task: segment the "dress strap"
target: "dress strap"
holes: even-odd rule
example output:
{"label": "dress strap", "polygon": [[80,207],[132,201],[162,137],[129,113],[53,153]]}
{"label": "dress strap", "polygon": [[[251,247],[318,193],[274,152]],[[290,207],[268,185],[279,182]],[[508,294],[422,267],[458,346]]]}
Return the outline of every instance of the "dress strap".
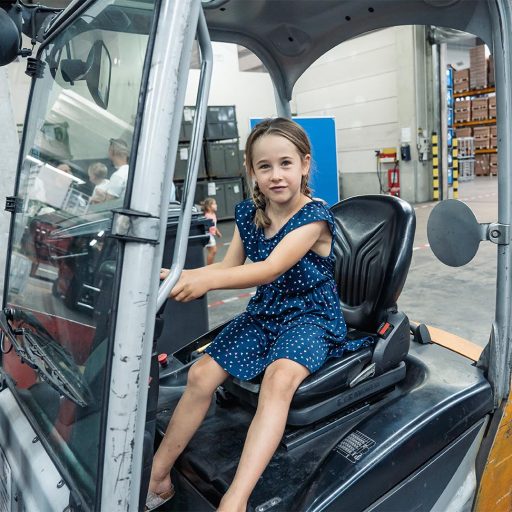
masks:
{"label": "dress strap", "polygon": [[285,227],[283,235],[285,235],[294,230],[302,226],[313,222],[326,221],[334,238],[335,234],[335,225],[334,218],[330,210],[320,201],[313,201],[303,206],[290,220]]}

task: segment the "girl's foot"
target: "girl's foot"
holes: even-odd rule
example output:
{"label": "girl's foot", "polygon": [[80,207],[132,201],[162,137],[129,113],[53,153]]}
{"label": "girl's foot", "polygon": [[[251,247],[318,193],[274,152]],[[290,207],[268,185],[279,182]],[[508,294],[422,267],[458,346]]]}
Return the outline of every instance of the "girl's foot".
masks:
{"label": "girl's foot", "polygon": [[168,501],[173,497],[175,493],[174,488],[171,483],[171,487],[167,490],[161,493],[156,493],[150,490],[149,489],[144,510],[146,512],[152,511],[159,507]]}

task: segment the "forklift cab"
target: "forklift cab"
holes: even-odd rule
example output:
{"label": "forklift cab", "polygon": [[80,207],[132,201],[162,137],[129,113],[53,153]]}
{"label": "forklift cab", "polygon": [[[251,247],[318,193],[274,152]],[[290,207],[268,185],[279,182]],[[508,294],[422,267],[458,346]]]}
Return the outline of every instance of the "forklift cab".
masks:
{"label": "forklift cab", "polygon": [[[16,188],[6,207],[12,214],[0,330],[1,334],[0,448],[0,510],[45,510],[133,511],[143,509],[154,449],[185,386],[188,370],[219,329],[206,334],[174,353],[167,368],[157,373],[155,317],[179,277],[185,259],[213,62],[210,39],[245,45],[263,61],[274,83],[278,115],[291,116],[290,101],[294,83],[311,64],[333,47],[360,34],[399,24],[439,25],[476,34],[494,50],[499,111],[498,134],[500,141],[499,217],[494,225],[508,234],[511,218],[510,142],[512,93],[506,83],[512,77],[512,15],[508,0],[357,0],[178,0],[77,0],[60,13],[0,3],[0,28],[5,27],[0,64],[21,50],[20,27],[42,44],[27,65],[32,84],[18,163]],[[375,337],[375,346],[333,361],[304,381],[296,394],[283,441],[251,497],[250,510],[478,510],[506,502],[508,489],[488,484],[493,478],[486,462],[509,404],[510,272],[510,239],[479,228],[473,230],[498,246],[496,317],[485,356],[479,364],[440,345],[411,342],[408,318],[395,306],[409,269],[415,225],[411,206],[394,197],[365,196],[346,200],[333,207],[339,233],[336,246],[338,284],[347,322],[354,330]],[[176,466],[173,478],[177,492],[168,510],[215,510],[232,477],[257,397],[258,383],[230,380],[219,391],[205,421]],[[168,206],[193,45],[196,38],[201,52],[201,76],[174,259],[168,279],[159,284]],[[124,183],[119,194],[93,206],[86,199],[79,212],[66,199],[92,163],[109,164],[110,139],[123,140],[129,151],[129,162],[112,171]],[[65,243],[54,235],[35,272],[31,240],[48,240],[44,215],[62,218],[78,217],[87,230],[76,230]],[[55,280],[76,278],[71,259],[93,276],[91,309],[71,307]],[[98,214],[109,219],[110,232],[100,228],[91,236]],[[58,165],[69,162],[72,175],[64,176]],[[451,243],[441,237],[441,247]]]}

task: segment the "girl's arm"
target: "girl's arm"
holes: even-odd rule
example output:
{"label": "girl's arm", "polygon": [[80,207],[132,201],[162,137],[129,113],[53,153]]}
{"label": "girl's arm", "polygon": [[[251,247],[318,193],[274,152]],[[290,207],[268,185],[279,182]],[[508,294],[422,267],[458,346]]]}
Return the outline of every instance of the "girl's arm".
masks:
{"label": "girl's arm", "polygon": [[[246,259],[246,256],[242,241],[237,227],[235,225],[235,229],[232,240],[225,255],[224,259],[220,262],[196,269],[183,271],[182,276],[189,273],[200,273],[209,271],[215,269],[221,268],[225,269],[238,266],[243,265]],[[166,278],[169,273],[169,269],[163,268],[160,271],[160,279],[162,280]]]}
{"label": "girl's arm", "polygon": [[[223,262],[217,266],[211,265],[207,267],[205,272],[200,269],[189,271],[183,274],[176,286],[172,290],[170,296],[177,300],[186,302],[204,295],[207,291],[215,289],[229,289],[246,288],[271,283],[297,263],[315,244],[328,228],[325,221],[317,221],[302,226],[287,234],[271,253],[266,260],[248,265],[234,265],[227,267],[223,265],[230,254],[231,246]],[[234,258],[230,263],[235,263]]]}

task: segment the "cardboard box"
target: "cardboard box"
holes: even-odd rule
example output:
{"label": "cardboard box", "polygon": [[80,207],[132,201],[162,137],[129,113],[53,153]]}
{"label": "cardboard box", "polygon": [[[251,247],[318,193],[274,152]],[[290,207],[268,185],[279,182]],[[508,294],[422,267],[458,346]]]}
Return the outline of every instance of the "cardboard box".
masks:
{"label": "cardboard box", "polygon": [[456,128],[455,130],[455,134],[456,138],[471,137],[472,135],[472,128],[470,127],[465,127],[463,128]]}
{"label": "cardboard box", "polygon": [[491,88],[495,86],[495,75],[494,64],[494,60],[492,55],[490,55],[488,61],[488,84]]}
{"label": "cardboard box", "polygon": [[455,112],[460,112],[467,111],[471,110],[471,100],[469,99],[457,99],[454,103],[454,108]]}
{"label": "cardboard box", "polygon": [[475,160],[475,175],[480,176],[485,176],[489,175],[489,155],[476,155]]}
{"label": "cardboard box", "polygon": [[474,127],[473,130],[473,136],[476,138],[483,138],[487,137],[487,139],[490,135],[490,127],[488,126],[480,126],[478,127]]}
{"label": "cardboard box", "polygon": [[496,154],[491,154],[489,159],[489,170],[491,175],[497,175],[498,171],[498,155]]}
{"label": "cardboard box", "polygon": [[497,136],[492,136],[491,134],[490,139],[490,148],[497,148]]}
{"label": "cardboard box", "polygon": [[454,70],[453,75],[453,80],[454,84],[456,84],[464,82],[469,82],[470,76],[470,69],[468,68],[464,68],[466,69]]}
{"label": "cardboard box", "polygon": [[488,149],[490,146],[490,127],[487,126],[483,127],[473,127],[474,145],[475,149]]}
{"label": "cardboard box", "polygon": [[485,53],[485,45],[480,45],[470,49],[470,88],[475,89],[488,88],[488,82],[487,59]]}
{"label": "cardboard box", "polygon": [[497,135],[497,126],[495,125],[489,127],[490,129],[490,136],[493,137],[493,136],[496,137]]}
{"label": "cardboard box", "polygon": [[455,111],[454,118],[455,123],[472,121],[471,120],[471,111],[467,110],[468,111]]}

